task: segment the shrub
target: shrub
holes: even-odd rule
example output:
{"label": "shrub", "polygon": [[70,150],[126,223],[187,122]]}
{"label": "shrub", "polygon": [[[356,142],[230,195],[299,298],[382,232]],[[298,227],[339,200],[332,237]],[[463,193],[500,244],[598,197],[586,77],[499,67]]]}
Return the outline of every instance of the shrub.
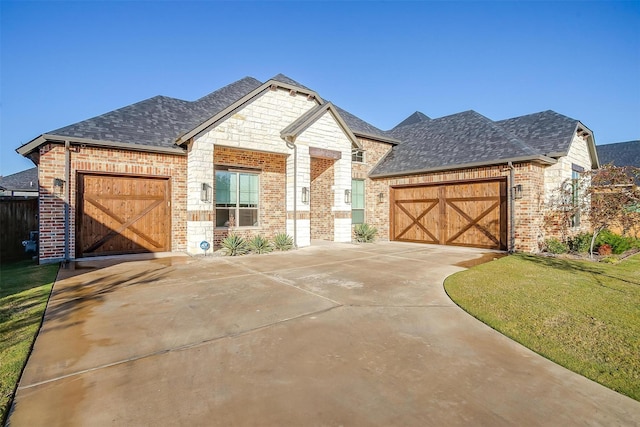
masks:
{"label": "shrub", "polygon": [[273,247],[271,243],[267,239],[260,235],[253,237],[249,242],[249,247],[251,251],[257,254],[269,253],[273,251]]}
{"label": "shrub", "polygon": [[591,241],[593,236],[591,233],[581,233],[569,238],[567,243],[570,251],[578,253],[588,253],[590,250]]}
{"label": "shrub", "polygon": [[354,229],[355,238],[357,242],[366,243],[370,243],[374,241],[377,233],[377,229],[365,223],[361,224],[357,224]]}
{"label": "shrub", "polygon": [[276,249],[282,251],[287,251],[293,248],[294,244],[292,237],[285,233],[278,233],[274,238],[273,244]]}
{"label": "shrub", "polygon": [[554,254],[561,254],[569,252],[569,247],[564,243],[554,238],[552,238],[545,241],[545,247],[547,252]]}
{"label": "shrub", "polygon": [[249,248],[247,243],[245,239],[235,234],[230,234],[221,241],[222,250],[225,255],[230,256],[235,256],[244,255],[249,252]]}
{"label": "shrub", "polygon": [[608,230],[603,230],[597,237],[596,242],[596,246],[601,246],[607,244],[611,246],[613,254],[621,254],[633,247],[635,243],[635,239],[628,237],[624,237],[613,233]]}
{"label": "shrub", "polygon": [[612,249],[611,245],[607,244],[601,244],[598,250],[598,254],[602,256],[608,256],[612,254]]}

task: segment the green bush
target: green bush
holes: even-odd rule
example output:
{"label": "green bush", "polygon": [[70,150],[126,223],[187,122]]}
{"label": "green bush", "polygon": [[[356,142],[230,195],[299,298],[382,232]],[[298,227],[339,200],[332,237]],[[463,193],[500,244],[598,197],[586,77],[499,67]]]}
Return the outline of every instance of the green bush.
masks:
{"label": "green bush", "polygon": [[559,254],[568,253],[569,249],[568,245],[554,238],[545,240],[545,247],[547,252],[554,254]]}
{"label": "green bush", "polygon": [[591,241],[594,234],[588,233],[580,233],[568,239],[567,243],[570,251],[577,253],[587,253],[590,251]]}
{"label": "green bush", "polygon": [[621,236],[611,232],[608,230],[604,230],[597,235],[596,242],[596,247],[607,244],[611,246],[613,254],[621,254],[635,247],[636,247],[637,241],[638,240],[631,237],[627,237]]}
{"label": "green bush", "polygon": [[221,241],[222,250],[225,255],[230,256],[235,256],[244,255],[249,252],[249,248],[247,243],[245,239],[240,236],[234,234],[230,234]]}
{"label": "green bush", "polygon": [[365,223],[361,224],[357,224],[354,228],[354,232],[355,236],[357,242],[366,243],[370,243],[374,241],[377,233],[377,229]]}
{"label": "green bush", "polygon": [[273,245],[277,250],[282,251],[287,251],[293,248],[294,244],[292,237],[285,233],[278,233],[274,238]]}
{"label": "green bush", "polygon": [[253,237],[249,242],[249,247],[252,252],[258,254],[268,253],[273,251],[273,247],[269,240],[260,235]]}

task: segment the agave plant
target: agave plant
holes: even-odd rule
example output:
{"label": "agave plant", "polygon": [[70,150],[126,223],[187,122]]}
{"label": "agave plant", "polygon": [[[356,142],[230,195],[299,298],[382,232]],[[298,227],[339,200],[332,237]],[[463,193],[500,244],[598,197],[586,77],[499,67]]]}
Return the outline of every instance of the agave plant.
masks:
{"label": "agave plant", "polygon": [[294,244],[292,237],[285,233],[278,233],[274,238],[273,244],[277,250],[283,251],[287,251],[293,248]]}
{"label": "agave plant", "polygon": [[258,254],[268,253],[273,251],[273,247],[269,240],[260,235],[253,237],[249,242],[249,247],[252,252]]}
{"label": "agave plant", "polygon": [[355,238],[357,242],[366,243],[370,243],[374,241],[377,233],[377,229],[365,223],[357,224],[354,229]]}
{"label": "agave plant", "polygon": [[237,256],[246,254],[250,251],[247,243],[245,239],[235,234],[230,234],[221,241],[221,246],[225,255],[230,256]]}

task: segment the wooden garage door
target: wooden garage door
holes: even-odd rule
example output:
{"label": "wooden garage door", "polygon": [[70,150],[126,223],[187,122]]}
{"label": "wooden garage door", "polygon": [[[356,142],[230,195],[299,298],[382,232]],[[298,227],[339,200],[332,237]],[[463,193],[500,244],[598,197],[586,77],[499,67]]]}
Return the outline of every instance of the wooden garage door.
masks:
{"label": "wooden garage door", "polygon": [[77,251],[76,256],[89,256],[170,251],[170,225],[169,178],[83,174],[78,174],[78,210],[76,231]]}
{"label": "wooden garage door", "polygon": [[507,249],[507,189],[505,180],[467,182],[433,185],[392,188],[391,221],[391,233],[393,240],[500,249]]}

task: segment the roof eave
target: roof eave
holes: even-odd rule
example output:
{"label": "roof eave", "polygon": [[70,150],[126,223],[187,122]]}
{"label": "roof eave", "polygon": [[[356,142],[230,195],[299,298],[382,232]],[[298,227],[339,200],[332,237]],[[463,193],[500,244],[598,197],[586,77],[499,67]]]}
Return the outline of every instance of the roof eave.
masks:
{"label": "roof eave", "polygon": [[502,164],[506,164],[510,162],[514,163],[529,162],[537,162],[550,165],[558,162],[555,159],[541,155],[535,156],[525,156],[501,159],[494,160],[490,161],[474,162],[456,165],[445,165],[436,167],[396,172],[377,174],[369,174],[369,178],[382,178],[403,176],[445,171],[452,170],[467,169],[486,166],[493,166]]}
{"label": "roof eave", "polygon": [[266,82],[257,88],[250,92],[207,120],[191,130],[178,137],[175,142],[179,146],[184,144],[194,137],[200,134],[211,127],[226,119],[241,107],[247,103],[251,102],[261,94],[273,86],[303,94],[316,99],[320,105],[324,102],[320,96],[316,92],[286,83],[281,82],[272,79]]}
{"label": "roof eave", "polygon": [[351,142],[358,148],[362,149],[363,146],[340,115],[335,107],[330,101],[319,106],[313,112],[313,109],[299,118],[299,120],[295,121],[281,132],[281,136],[284,140],[289,141],[296,138],[312,125],[327,112],[331,113],[340,127]]}
{"label": "roof eave", "polygon": [[355,131],[353,132],[356,136],[364,138],[378,141],[388,143],[393,145],[397,145],[402,143],[402,141],[393,138],[372,134],[367,133],[363,132]]}
{"label": "roof eave", "polygon": [[96,140],[84,138],[80,138],[61,135],[43,134],[30,142],[18,148],[16,151],[23,156],[27,156],[34,151],[40,146],[45,143],[64,143],[66,140],[73,144],[78,144],[95,147],[114,148],[132,151],[137,151],[158,153],[180,155],[185,155],[188,153],[183,148],[177,147],[163,147],[129,143],[125,143],[114,141]]}

